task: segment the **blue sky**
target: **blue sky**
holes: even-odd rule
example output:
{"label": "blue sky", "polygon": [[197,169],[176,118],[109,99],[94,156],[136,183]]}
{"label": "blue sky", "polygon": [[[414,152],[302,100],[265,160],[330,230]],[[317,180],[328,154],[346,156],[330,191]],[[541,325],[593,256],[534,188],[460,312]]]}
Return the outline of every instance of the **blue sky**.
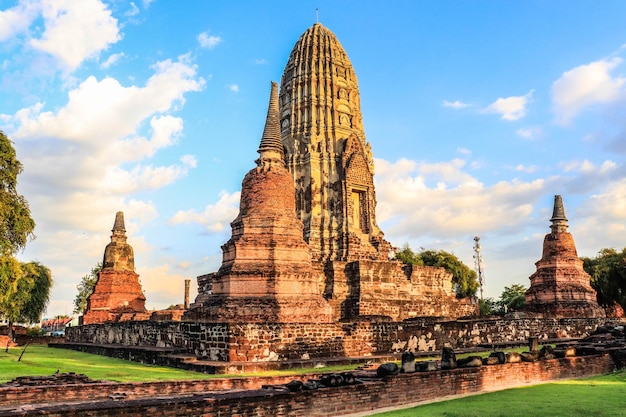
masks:
{"label": "blue sky", "polygon": [[19,191],[29,200],[38,236],[19,257],[24,261],[37,260],[51,268],[55,279],[48,315],[71,313],[77,283],[101,258],[117,211],[124,211],[128,236],[150,309],[182,302],[184,279],[217,270],[221,261],[221,246],[230,236],[229,222],[237,216],[241,179],[254,165],[266,112],[271,80],[279,81],[290,51],[300,35],[315,22],[318,7],[320,22],[335,33],[347,52],[358,76],[365,131],[375,157],[378,223],[394,246],[448,250],[473,267],[473,236],[481,235],[487,296],[498,297],[505,285],[527,284],[541,255],[542,238],[548,231],[554,194],[561,194],[580,256],[593,256],[603,247],[626,247],[626,25],[626,4],[622,1],[589,2],[555,1],[314,1],[198,1],[0,0],[0,127],[13,141],[25,172],[19,177]]}

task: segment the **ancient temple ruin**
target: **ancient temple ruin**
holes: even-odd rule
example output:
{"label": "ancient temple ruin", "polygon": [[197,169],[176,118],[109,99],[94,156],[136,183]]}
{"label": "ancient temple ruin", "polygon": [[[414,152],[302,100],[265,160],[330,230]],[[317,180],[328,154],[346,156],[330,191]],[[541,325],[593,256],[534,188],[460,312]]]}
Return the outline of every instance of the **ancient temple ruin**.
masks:
{"label": "ancient temple ruin", "polygon": [[312,266],[310,250],[303,238],[303,224],[296,216],[293,181],[284,164],[284,157],[279,128],[277,83],[272,82],[271,87],[270,101],[264,130],[258,152],[257,166],[247,173],[242,183],[239,215],[231,224],[233,237],[222,247],[223,259],[219,272],[199,277],[199,295],[184,319],[189,320],[240,322],[329,322],[333,319],[330,307],[322,297],[318,282],[318,275]]}
{"label": "ancient temple ruin", "polygon": [[184,318],[194,320],[264,322],[346,321],[366,317],[393,320],[421,317],[455,318],[474,314],[476,306],[468,300],[457,300],[452,287],[452,274],[441,268],[408,266],[393,258],[391,246],[376,223],[376,202],[373,176],[374,172],[371,148],[364,135],[356,75],[346,53],[333,33],[316,22],[296,43],[285,67],[279,96],[274,85],[256,168],[249,172],[243,180],[239,215],[232,223],[232,237],[223,247],[223,262],[218,272],[200,276],[198,297]]}
{"label": "ancient temple ruin", "polygon": [[86,310],[82,318],[82,324],[89,324],[136,319],[149,319],[145,306],[145,298],[139,282],[139,275],[135,272],[134,261],[134,254],[132,246],[127,243],[123,212],[119,211],[116,215],[112,231],[111,242],[105,247],[101,270],[98,274],[98,278],[93,293],[88,297]]}
{"label": "ancient temple ruin", "polygon": [[294,179],[297,214],[304,224],[304,236],[312,250],[313,258],[318,261],[350,261],[360,259],[387,260],[391,248],[377,224],[375,215],[376,203],[373,178],[374,168],[371,147],[365,137],[360,106],[360,98],[356,74],[347,54],[333,33],[317,22],[299,38],[292,50],[282,76],[280,98],[281,136],[285,149],[287,166]]}
{"label": "ancient temple ruin", "polygon": [[530,277],[531,285],[526,292],[527,305],[526,310],[547,318],[578,317],[590,318],[597,317],[605,317],[605,311],[598,305],[596,292],[590,285],[590,275],[583,270],[583,262],[578,256],[573,237],[567,230],[568,224],[561,195],[556,195],[554,199],[553,214],[551,220],[551,232],[544,237],[542,258],[536,264],[537,271]]}

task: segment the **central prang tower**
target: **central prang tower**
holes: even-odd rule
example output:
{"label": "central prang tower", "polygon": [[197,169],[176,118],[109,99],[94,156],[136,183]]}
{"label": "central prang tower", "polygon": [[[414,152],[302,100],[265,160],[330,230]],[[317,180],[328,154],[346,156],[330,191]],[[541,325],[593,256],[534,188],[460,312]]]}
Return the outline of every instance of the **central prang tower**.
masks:
{"label": "central prang tower", "polygon": [[386,260],[391,248],[375,221],[376,202],[373,179],[374,167],[370,145],[366,140],[363,127],[357,78],[347,54],[333,33],[319,23],[315,23],[297,41],[290,55],[282,77],[280,96],[280,123],[287,167],[294,179],[297,215],[304,224],[304,238],[311,247],[313,259],[319,261],[351,261],[361,259]]}

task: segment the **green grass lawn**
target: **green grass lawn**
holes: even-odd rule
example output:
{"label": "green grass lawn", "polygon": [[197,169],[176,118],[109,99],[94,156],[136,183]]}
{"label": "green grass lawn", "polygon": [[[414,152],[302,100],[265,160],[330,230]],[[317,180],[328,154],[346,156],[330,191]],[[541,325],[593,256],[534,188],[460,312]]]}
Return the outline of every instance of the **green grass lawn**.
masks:
{"label": "green grass lawn", "polygon": [[336,372],[355,369],[356,365],[335,366],[322,368],[298,369],[279,371],[266,371],[252,374],[220,375],[211,375],[172,368],[148,365],[113,358],[57,348],[50,348],[44,345],[29,345],[20,362],[17,361],[22,351],[22,347],[10,348],[7,354],[4,349],[0,349],[0,383],[4,383],[20,376],[40,376],[51,375],[59,369],[59,373],[72,372],[85,375],[95,380],[106,380],[120,382],[142,382],[168,380],[201,379],[223,377],[263,376],[292,375],[319,372]]}
{"label": "green grass lawn", "polygon": [[377,417],[527,417],[606,417],[626,415],[626,372],[622,371],[612,374],[582,379],[562,381],[529,387],[510,389],[493,393],[481,394],[449,401],[428,404],[408,409],[377,414]]}
{"label": "green grass lawn", "polygon": [[23,347],[9,348],[8,353],[4,349],[0,349],[0,384],[20,376],[51,375],[59,369],[59,373],[72,372],[86,375],[94,380],[107,380],[121,382],[196,379],[207,378],[207,375],[171,368],[152,366],[64,349],[50,348],[44,345],[29,345],[20,362],[17,361],[22,351]]}

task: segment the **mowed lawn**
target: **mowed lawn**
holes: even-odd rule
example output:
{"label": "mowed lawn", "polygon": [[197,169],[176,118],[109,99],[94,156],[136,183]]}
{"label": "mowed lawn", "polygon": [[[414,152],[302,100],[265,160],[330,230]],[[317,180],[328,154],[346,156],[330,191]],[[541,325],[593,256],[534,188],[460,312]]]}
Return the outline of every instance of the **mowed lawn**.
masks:
{"label": "mowed lawn", "polygon": [[209,375],[165,367],[146,365],[128,361],[84,353],[65,349],[51,348],[44,345],[29,345],[26,350],[20,362],[17,361],[23,349],[22,347],[10,348],[7,353],[4,348],[0,350],[0,383],[4,383],[20,376],[40,376],[51,375],[58,371],[62,373],[73,372],[86,375],[95,380],[105,380],[122,382],[197,379],[209,378]]}
{"label": "mowed lawn", "polygon": [[319,368],[280,370],[267,371],[251,374],[221,375],[212,375],[172,368],[149,365],[64,349],[52,348],[42,345],[29,345],[20,362],[17,361],[23,349],[22,347],[10,348],[7,354],[4,348],[0,349],[0,383],[4,383],[21,376],[42,376],[51,375],[58,371],[62,373],[72,372],[85,375],[94,380],[105,380],[119,382],[145,382],[167,380],[184,380],[233,377],[292,375],[310,373],[347,371],[355,369],[357,365],[342,365]]}
{"label": "mowed lawn", "polygon": [[[376,417],[548,417],[609,417],[626,416],[626,372],[620,371],[612,374],[582,379],[562,381],[471,396],[458,399],[424,405],[404,410],[376,414]],[[415,398],[419,398],[418,391]]]}

